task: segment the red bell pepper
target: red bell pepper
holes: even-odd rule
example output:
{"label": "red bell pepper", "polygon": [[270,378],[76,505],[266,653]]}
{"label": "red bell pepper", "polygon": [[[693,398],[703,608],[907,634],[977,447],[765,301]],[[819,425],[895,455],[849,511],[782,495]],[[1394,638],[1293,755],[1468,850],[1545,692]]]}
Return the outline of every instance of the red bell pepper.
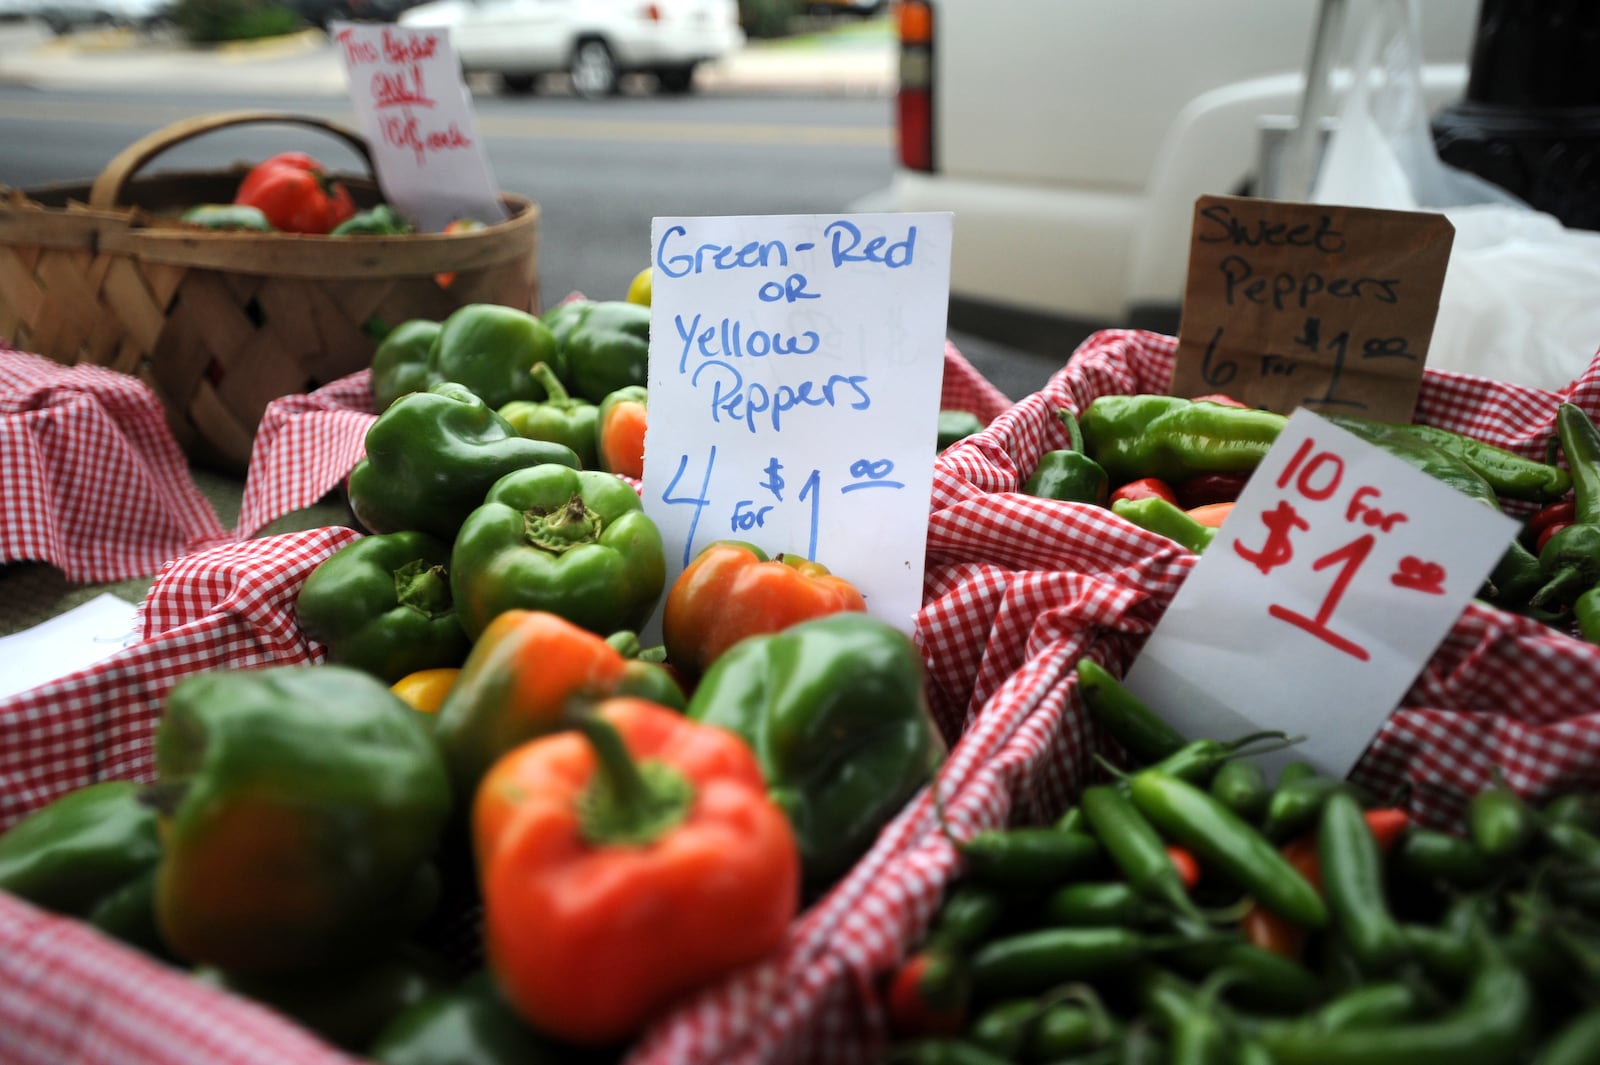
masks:
{"label": "red bell pepper", "polygon": [[1178,499],[1173,488],[1160,478],[1146,477],[1123,483],[1110,494],[1107,502],[1108,506],[1120,499],[1135,500],[1154,497],[1163,499],[1178,506]]}
{"label": "red bell pepper", "polygon": [[286,232],[318,235],[325,234],[356,213],[356,207],[347,187],[329,176],[318,161],[303,153],[291,152],[272,156],[253,167],[236,190],[234,204],[258,207],[274,228]]}
{"label": "red bell pepper", "polygon": [[799,907],[799,852],[787,817],[769,796],[755,753],[731,730],[699,724],[670,709],[635,698],[617,698],[575,717],[578,730],[536,738],[497,761],[476,794],[472,824],[483,892],[487,963],[508,1003],[540,1031],[578,1045],[609,1045],[631,1038],[678,997],[778,950]]}

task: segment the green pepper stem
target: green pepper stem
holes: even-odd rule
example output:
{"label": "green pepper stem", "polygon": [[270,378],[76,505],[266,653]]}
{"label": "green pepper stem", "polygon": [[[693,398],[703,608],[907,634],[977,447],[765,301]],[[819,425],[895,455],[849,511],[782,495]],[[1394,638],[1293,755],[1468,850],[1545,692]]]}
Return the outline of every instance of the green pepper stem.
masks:
{"label": "green pepper stem", "polygon": [[545,390],[548,402],[561,403],[570,401],[570,394],[559,379],[552,368],[545,362],[541,361],[534,364],[530,369],[530,373]]}
{"label": "green pepper stem", "polygon": [[580,494],[574,494],[565,504],[553,511],[537,508],[524,512],[524,531],[529,543],[557,554],[597,541],[603,525],[600,515],[587,507]]}
{"label": "green pepper stem", "polygon": [[1066,408],[1058,408],[1056,416],[1066,429],[1069,436],[1070,450],[1081,453],[1084,449],[1083,435],[1076,415],[1070,410]]}
{"label": "green pepper stem", "polygon": [[568,716],[588,741],[597,758],[595,776],[579,798],[579,820],[583,837],[594,845],[648,845],[681,823],[687,816],[695,796],[693,785],[681,772],[659,761],[635,762],[614,726],[591,712],[573,712]]}
{"label": "green pepper stem", "polygon": [[431,620],[444,616],[452,610],[453,602],[447,570],[443,565],[432,565],[421,559],[415,559],[403,565],[394,572],[395,591],[398,604],[417,611]]}

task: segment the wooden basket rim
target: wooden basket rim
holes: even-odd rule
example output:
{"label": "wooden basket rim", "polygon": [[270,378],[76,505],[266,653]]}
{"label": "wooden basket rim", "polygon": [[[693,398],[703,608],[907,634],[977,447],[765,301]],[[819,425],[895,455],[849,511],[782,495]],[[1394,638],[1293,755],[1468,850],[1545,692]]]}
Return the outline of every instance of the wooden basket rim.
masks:
{"label": "wooden basket rim", "polygon": [[[161,219],[139,208],[97,209],[73,200],[60,209],[32,201],[27,190],[15,190],[0,206],[0,243],[73,247],[128,256],[148,262],[255,275],[310,279],[399,278],[478,269],[528,256],[540,214],[537,202],[504,190],[499,197],[510,217],[478,229],[449,234],[438,233],[348,237],[273,232],[214,231]],[[168,173],[167,180],[179,180],[189,175]],[[208,170],[207,175],[232,172]]]}

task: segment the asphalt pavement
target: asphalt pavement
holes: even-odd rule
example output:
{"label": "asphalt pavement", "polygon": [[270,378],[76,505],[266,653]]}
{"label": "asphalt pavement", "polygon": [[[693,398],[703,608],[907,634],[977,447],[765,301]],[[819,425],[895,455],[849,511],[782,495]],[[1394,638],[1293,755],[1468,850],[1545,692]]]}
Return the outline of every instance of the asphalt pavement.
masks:
{"label": "asphalt pavement", "polygon": [[[42,88],[120,88],[130,90],[217,89],[282,93],[287,88],[308,95],[343,95],[347,90],[346,76],[337,50],[322,31],[313,30],[264,40],[203,47],[186,44],[169,31],[146,33],[122,29],[84,29],[55,39],[38,23],[14,22],[0,25],[0,83],[30,85]],[[893,92],[898,75],[896,49],[887,27],[855,26],[835,33],[810,33],[772,41],[751,41],[733,55],[703,65],[696,73],[696,91],[723,94],[789,93],[872,96]]]}

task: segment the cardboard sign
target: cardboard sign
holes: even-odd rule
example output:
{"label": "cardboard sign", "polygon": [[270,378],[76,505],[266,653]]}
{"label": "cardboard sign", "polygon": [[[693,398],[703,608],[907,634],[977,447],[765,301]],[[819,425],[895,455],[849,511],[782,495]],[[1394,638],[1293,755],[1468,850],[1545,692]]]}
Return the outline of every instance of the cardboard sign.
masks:
{"label": "cardboard sign", "polygon": [[644,507],[661,529],[668,554],[668,586],[702,547],[720,538],[753,542],[770,556],[790,552],[818,562],[858,586],[872,615],[909,633],[920,603],[943,367],[952,223],[949,213],[656,218],[652,230],[653,291],[648,383],[650,408],[642,493]]}
{"label": "cardboard sign", "polygon": [[1345,777],[1514,537],[1519,523],[1303,409],[1294,414],[1159,622],[1126,678],[1126,684],[1183,733],[1196,738],[1229,739],[1260,730],[1281,730],[1306,739],[1261,761],[1277,765],[1304,758],[1326,774]]}
{"label": "cardboard sign", "polygon": [[1411,422],[1455,230],[1444,215],[1203,195],[1196,203],[1182,320],[1170,393],[1184,398],[1223,392],[1247,404],[1288,414],[1301,406],[1385,421]]}
{"label": "cardboard sign", "polygon": [[447,30],[334,21],[330,26],[345,67],[352,102],[371,154],[376,178],[386,201],[423,232],[438,232],[454,220],[468,218],[490,225],[507,217],[492,177],[467,88]]}

